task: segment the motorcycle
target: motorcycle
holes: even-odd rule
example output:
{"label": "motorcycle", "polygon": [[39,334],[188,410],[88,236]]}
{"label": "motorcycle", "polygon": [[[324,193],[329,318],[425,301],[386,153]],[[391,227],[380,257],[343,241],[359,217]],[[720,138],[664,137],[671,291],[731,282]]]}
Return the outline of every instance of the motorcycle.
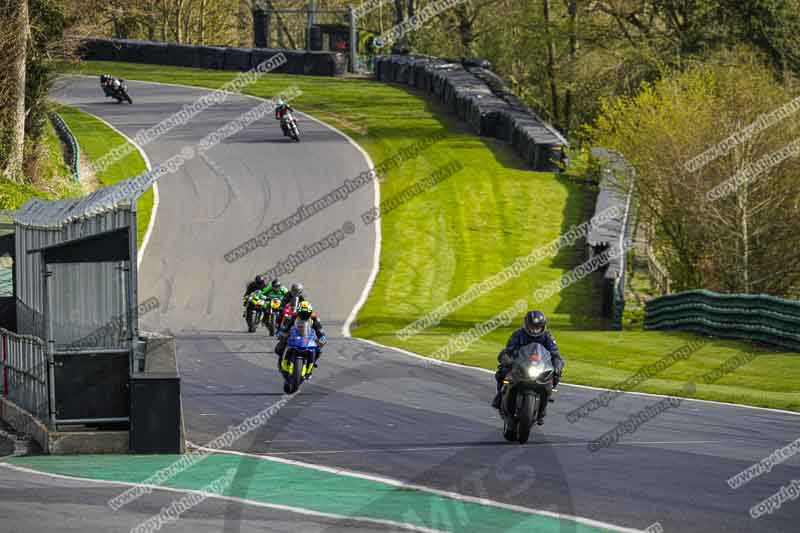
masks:
{"label": "motorcycle", "polygon": [[283,130],[285,136],[288,136],[298,143],[300,141],[299,132],[296,121],[293,115],[290,111],[287,111],[281,120],[281,126]]}
{"label": "motorcycle", "polygon": [[294,394],[300,386],[312,373],[318,347],[318,340],[310,320],[297,320],[288,334],[286,351],[280,361],[279,366],[282,375],[285,381],[283,390],[287,394]]}
{"label": "motorcycle", "polygon": [[503,381],[501,392],[500,414],[504,421],[503,436],[508,441],[523,444],[528,441],[531,429],[552,392],[555,370],[550,352],[539,343],[532,343],[520,348],[517,357],[513,359],[511,369]]}
{"label": "motorcycle", "polygon": [[118,80],[120,81],[120,86],[116,89],[110,84],[100,84],[103,89],[106,97],[111,97],[117,100],[118,104],[126,101],[130,104],[133,104],[131,97],[128,95],[126,83],[122,80]]}
{"label": "motorcycle", "polygon": [[276,333],[282,321],[281,318],[281,311],[280,309],[281,299],[277,298],[272,298],[269,307],[263,315],[263,321],[269,331],[270,336],[274,336]]}
{"label": "motorcycle", "polygon": [[248,332],[252,333],[256,331],[258,325],[263,319],[262,317],[264,304],[266,303],[260,291],[256,290],[246,297],[246,321],[248,328]]}
{"label": "motorcycle", "polygon": [[292,316],[294,308],[291,303],[287,303],[281,311],[278,324],[278,330],[284,324],[286,320]]}

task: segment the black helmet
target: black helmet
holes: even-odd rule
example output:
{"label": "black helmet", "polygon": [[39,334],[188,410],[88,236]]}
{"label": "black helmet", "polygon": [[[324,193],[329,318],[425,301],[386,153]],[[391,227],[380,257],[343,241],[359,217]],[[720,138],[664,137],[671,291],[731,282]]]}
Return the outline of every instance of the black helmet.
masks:
{"label": "black helmet", "polygon": [[303,293],[303,285],[300,283],[292,283],[290,291],[293,296],[297,296]]}
{"label": "black helmet", "polygon": [[281,285],[279,280],[277,279],[273,279],[271,282],[271,287],[277,289]]}
{"label": "black helmet", "polygon": [[261,275],[257,275],[254,280],[257,285],[262,288],[266,286],[266,281],[265,277]]}
{"label": "black helmet", "polygon": [[547,321],[544,313],[538,310],[534,310],[527,313],[524,319],[523,327],[528,334],[532,336],[537,337],[545,333],[547,326]]}

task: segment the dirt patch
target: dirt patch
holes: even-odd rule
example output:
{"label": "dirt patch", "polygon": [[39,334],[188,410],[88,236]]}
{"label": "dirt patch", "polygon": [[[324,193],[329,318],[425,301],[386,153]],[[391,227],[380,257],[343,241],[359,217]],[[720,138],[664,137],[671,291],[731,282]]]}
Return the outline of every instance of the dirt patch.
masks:
{"label": "dirt patch", "polygon": [[86,193],[90,193],[102,187],[102,185],[96,175],[91,165],[89,160],[83,152],[80,153],[80,164],[81,186],[85,194]]}

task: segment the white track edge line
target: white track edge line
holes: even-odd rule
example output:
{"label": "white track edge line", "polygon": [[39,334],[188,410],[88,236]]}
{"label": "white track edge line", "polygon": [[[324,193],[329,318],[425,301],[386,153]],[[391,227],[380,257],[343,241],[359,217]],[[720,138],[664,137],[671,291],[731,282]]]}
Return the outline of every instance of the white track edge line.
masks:
{"label": "white track edge line", "polygon": [[[373,261],[373,267],[367,282],[359,299],[342,328],[343,336],[406,355],[428,361],[433,359],[404,349],[385,345],[366,339],[351,336],[349,329],[358,312],[366,301],[379,271],[379,264],[381,240],[380,220],[376,220],[376,244]],[[687,401],[773,412],[800,416],[799,412],[709,400],[688,398],[683,399]],[[334,127],[304,113],[300,113],[337,132],[343,136],[365,156],[371,168],[375,167],[368,154],[348,136]],[[440,360],[438,363],[468,369],[472,369],[492,374],[492,370]],[[147,83],[185,87],[198,90],[216,90],[208,88],[168,83],[133,80],[142,83]],[[668,397],[667,395],[630,391],[623,391],[623,395],[631,395],[662,398]],[[563,383],[562,386],[604,391],[610,391],[615,390],[600,387]],[[373,183],[375,194],[375,207],[379,206],[380,195],[379,186]],[[262,100],[263,98],[241,93],[235,93],[223,91],[230,94]],[[271,460],[286,461],[272,456]],[[79,76],[95,78],[97,76],[81,75]],[[641,530],[619,530],[636,532]],[[536,511],[542,513],[550,513],[546,511]],[[477,498],[478,503],[483,501]],[[410,487],[414,486],[404,485]]]}
{"label": "white track edge line", "polygon": [[262,455],[236,451],[210,448],[196,445],[187,441],[190,446],[197,449],[214,453],[234,455],[276,462],[334,474],[377,482],[400,488],[414,490],[465,502],[532,515],[538,515],[561,520],[567,520],[597,528],[609,528],[620,533],[641,533],[642,530],[627,528],[592,519],[561,513],[525,507],[434,488],[405,482],[396,479],[335,467],[331,467],[287,459],[266,454]]}
{"label": "white track edge line", "polygon": [[335,519],[335,520],[361,522],[398,527],[405,530],[427,533],[448,533],[448,532],[396,521],[358,516],[341,515],[308,509],[229,496],[192,489],[184,489],[147,484],[119,481],[94,479],[46,472],[1,462],[0,466],[24,473],[74,481],[82,481],[96,484],[135,487],[144,487],[174,493],[203,495],[207,498],[228,501],[256,507],[262,507],[305,515]]}
{"label": "white track edge line", "polygon": [[[400,348],[386,345],[367,339],[356,337],[349,337],[349,338],[370,344],[377,347],[400,353],[407,356],[431,362],[431,366],[444,365],[486,373],[493,374],[495,373],[488,369],[448,361],[438,360]],[[694,398],[680,398],[684,401],[702,403],[735,408],[742,408],[746,409],[757,410],[789,415],[800,416],[800,412],[742,404]],[[667,398],[672,396],[654,393],[650,393],[634,391],[622,391],[607,388],[561,382],[559,386],[566,387],[570,387],[602,391],[606,391],[621,392],[622,395],[639,396],[658,398]]]}
{"label": "white track edge line", "polygon": [[[611,527],[623,533],[633,532],[637,533],[642,530],[626,529],[589,519],[545,511],[510,505],[481,499],[414,485],[406,484],[399,481],[395,481],[400,486],[437,494],[465,501],[525,512],[532,514],[539,514],[559,519],[564,518],[595,527]],[[379,271],[381,236],[380,219],[375,223],[376,233],[376,244],[373,256],[373,266],[369,277],[359,299],[342,327],[342,335],[347,338],[352,338],[430,361],[430,358],[411,352],[351,336],[350,327],[360,309],[366,301]],[[307,114],[300,113],[340,134],[364,156],[371,170],[375,165],[366,151],[351,138],[336,128],[321,121]],[[303,463],[287,460],[271,456],[270,460],[318,469],[325,469],[330,472],[342,474],[348,471],[326,467],[310,466]],[[350,472],[351,476],[392,484],[390,478],[382,478],[354,472]],[[129,80],[145,83],[183,87],[199,90],[216,90],[207,88],[167,83],[136,80]],[[380,192],[378,184],[373,184],[374,192],[374,207],[378,207],[380,202]],[[250,95],[225,91],[230,94],[252,98],[263,101],[266,99]],[[454,363],[445,362],[455,366],[470,368],[478,368]],[[207,449],[192,444],[187,441],[187,443],[199,449]],[[251,455],[255,457],[269,457],[267,456]],[[491,371],[484,369],[478,369],[491,373]],[[85,77],[95,77],[86,75]]]}
{"label": "white track edge line", "polygon": [[[376,241],[373,256],[373,265],[361,295],[342,326],[342,333],[344,337],[350,337],[350,326],[365,303],[377,277],[379,266],[382,235],[380,221],[380,217],[374,221]],[[139,83],[180,87],[205,92],[220,91],[229,95],[253,99],[264,102],[268,100],[264,98],[239,92],[235,92],[205,87],[163,82],[129,79],[128,81]],[[368,153],[348,135],[337,128],[307,113],[298,111],[299,114],[333,131],[341,136],[358,151],[364,157],[369,169],[374,169],[374,163]],[[373,183],[373,207],[379,207],[380,201],[380,189],[378,184]],[[65,77],[74,76],[94,79],[96,76],[81,74],[64,74]],[[145,240],[150,237],[147,233]]]}
{"label": "white track edge line", "polygon": [[[159,198],[157,182],[153,182],[152,186],[154,197],[153,206],[150,219],[144,236],[141,243],[141,246],[137,252],[137,269],[140,268],[147,245],[149,242],[155,224],[156,216],[159,204]],[[86,113],[104,124],[122,137],[133,146],[136,148],[144,160],[147,171],[152,169],[151,163],[147,155],[141,147],[128,136],[103,118],[79,108],[81,112]]]}

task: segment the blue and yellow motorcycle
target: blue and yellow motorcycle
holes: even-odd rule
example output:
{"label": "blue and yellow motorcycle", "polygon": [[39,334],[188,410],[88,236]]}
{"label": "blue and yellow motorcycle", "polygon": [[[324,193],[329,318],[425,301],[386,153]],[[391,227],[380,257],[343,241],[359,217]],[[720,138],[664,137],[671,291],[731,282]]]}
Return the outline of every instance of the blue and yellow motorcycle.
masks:
{"label": "blue and yellow motorcycle", "polygon": [[288,334],[286,350],[280,362],[280,371],[284,378],[284,392],[288,394],[294,394],[305,380],[311,375],[319,346],[316,334],[309,321],[298,321],[291,329]]}

